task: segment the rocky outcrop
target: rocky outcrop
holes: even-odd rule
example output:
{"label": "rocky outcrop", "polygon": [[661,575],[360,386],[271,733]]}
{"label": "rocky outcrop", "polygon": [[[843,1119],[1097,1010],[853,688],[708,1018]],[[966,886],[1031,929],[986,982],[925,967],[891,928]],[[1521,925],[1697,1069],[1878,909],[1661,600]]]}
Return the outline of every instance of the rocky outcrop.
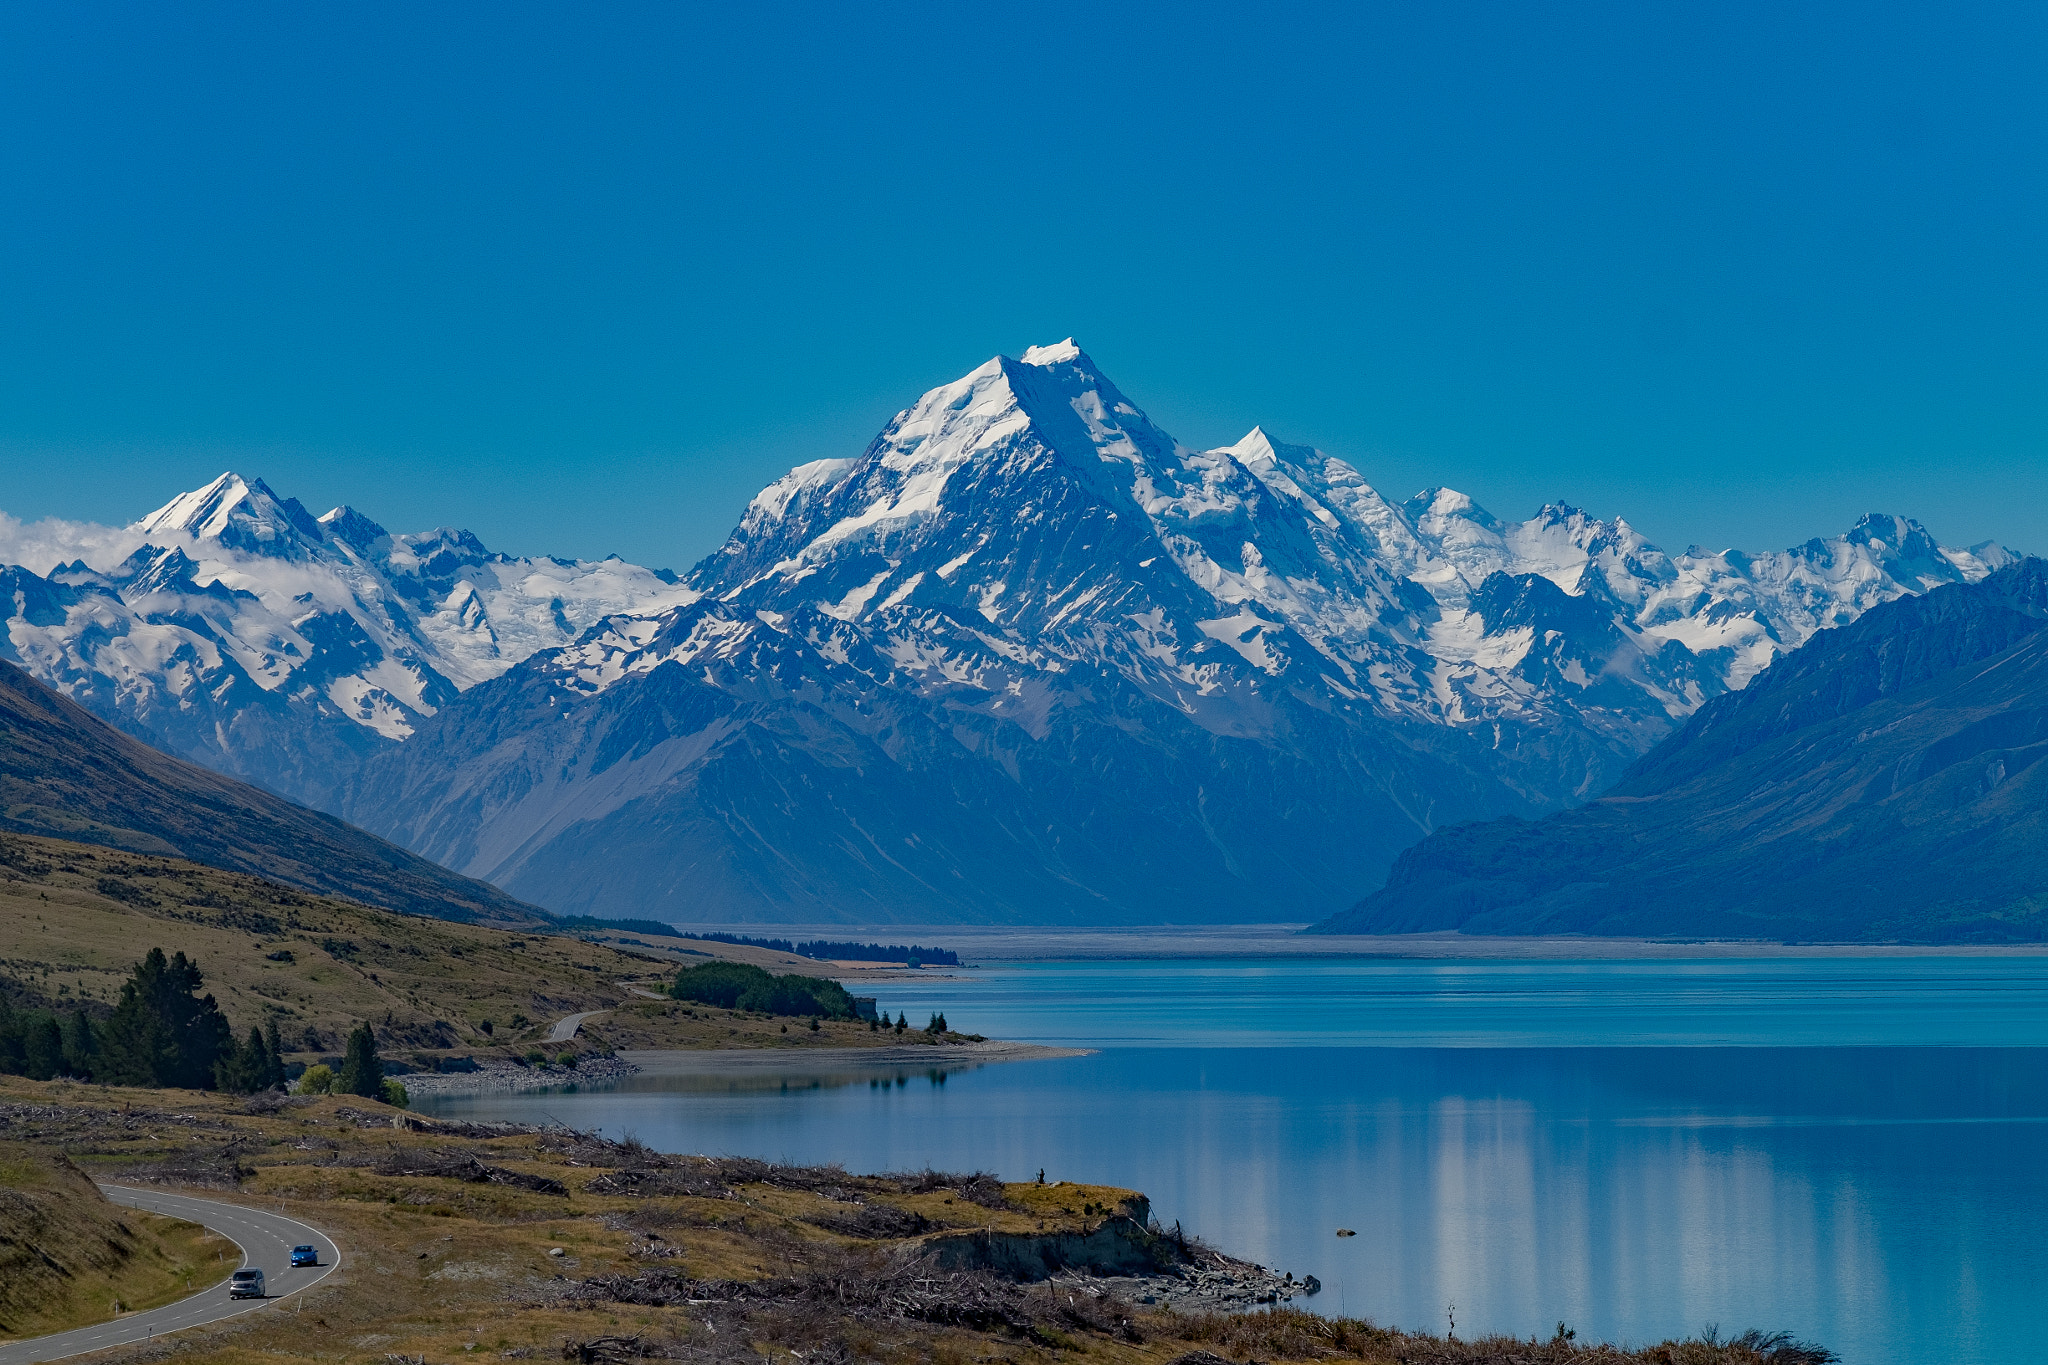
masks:
{"label": "rocky outcrop", "polygon": [[914,1256],[940,1271],[980,1270],[1020,1281],[1040,1281],[1066,1271],[1102,1275],[1143,1275],[1175,1268],[1183,1257],[1179,1246],[1170,1238],[1149,1230],[1145,1224],[1132,1216],[1114,1216],[1091,1229],[1038,1233],[1001,1232],[982,1229],[941,1233],[926,1239],[918,1247]]}

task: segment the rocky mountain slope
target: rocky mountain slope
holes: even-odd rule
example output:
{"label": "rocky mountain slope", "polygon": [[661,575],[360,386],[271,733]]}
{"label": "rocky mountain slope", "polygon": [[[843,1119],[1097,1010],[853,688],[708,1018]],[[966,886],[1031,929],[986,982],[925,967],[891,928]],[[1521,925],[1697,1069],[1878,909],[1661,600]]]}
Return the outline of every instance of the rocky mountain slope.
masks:
{"label": "rocky mountain slope", "polygon": [[1254,433],[1232,447],[1195,452],[1160,431],[1070,343],[995,360],[906,409],[859,458],[807,464],[763,490],[726,544],[684,579],[696,599],[656,615],[619,615],[452,701],[407,744],[372,761],[340,809],[409,846],[558,909],[728,920],[1205,920],[1306,917],[1376,881],[1400,849],[1446,822],[1553,809],[1596,792],[1709,697],[1745,682],[1778,651],[1891,597],[1982,575],[2002,551],[1943,551],[1913,522],[1869,517],[1847,536],[1772,556],[1665,556],[1626,526],[1555,505],[1526,523],[1503,523],[1446,489],[1394,505],[1339,460]]}
{"label": "rocky mountain slope", "polygon": [[465,688],[498,674],[537,649],[568,643],[595,621],[621,610],[657,609],[692,597],[667,575],[612,561],[520,560],[488,552],[470,533],[448,529],[396,536],[345,506],[317,518],[263,484],[231,473],[173,500],[128,528],[126,558],[96,567],[81,558],[37,572],[21,564],[0,568],[0,602],[12,607],[0,653],[116,725],[172,753],[319,805],[364,757],[407,737],[419,721]]}
{"label": "rocky mountain slope", "polygon": [[1537,822],[1507,819],[1440,830],[1401,856],[1384,888],[1315,930],[1351,933],[1459,929],[1476,933],[1698,934],[1808,940],[2009,941],[2048,938],[2048,768],[2038,762],[2048,754],[2048,560],[2026,559],[1981,581],[1878,607],[1850,626],[1818,636],[1739,692],[1711,701],[1597,801]]}
{"label": "rocky mountain slope", "polygon": [[1381,879],[1397,851],[1448,822],[1551,811],[1594,796],[1709,699],[1744,685],[1780,653],[1887,600],[1981,577],[2011,558],[1996,546],[1944,549],[1911,520],[1873,514],[1845,535],[1769,555],[1664,553],[1629,527],[1557,503],[1524,522],[1502,521],[1448,488],[1389,501],[1342,460],[1253,431],[1231,447],[1194,451],[1160,430],[1071,341],[991,361],[899,414],[860,457],[806,464],[762,490],[726,544],[681,579],[620,563],[506,559],[457,530],[394,536],[346,507],[317,518],[258,482],[227,474],[128,527],[120,555],[0,569],[6,654],[88,708],[159,747],[329,810],[558,910],[732,920],[1308,918]]}
{"label": "rocky mountain slope", "polygon": [[399,911],[512,926],[541,925],[546,917],[488,884],[465,877],[331,817],[299,806],[224,775],[169,757],[121,733],[9,664],[0,663],[0,829],[92,843],[140,854],[182,857],[214,867],[256,874],[306,890],[342,896]]}

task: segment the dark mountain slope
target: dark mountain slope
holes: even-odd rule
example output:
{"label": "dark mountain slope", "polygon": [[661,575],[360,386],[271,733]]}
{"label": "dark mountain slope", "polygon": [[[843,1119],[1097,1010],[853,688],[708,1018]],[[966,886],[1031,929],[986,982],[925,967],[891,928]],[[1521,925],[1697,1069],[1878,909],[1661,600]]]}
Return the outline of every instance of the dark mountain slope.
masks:
{"label": "dark mountain slope", "polygon": [[135,852],[179,857],[397,910],[449,919],[528,925],[543,922],[542,914],[492,886],[454,873],[330,816],[306,809],[224,775],[169,757],[118,731],[13,666],[0,661],[0,828],[99,844]]}
{"label": "dark mountain slope", "polygon": [[[1055,688],[1020,685],[1014,709],[997,709],[966,686],[924,698],[892,685],[893,662],[857,629],[816,612],[787,612],[781,630],[758,629],[750,616],[708,602],[679,612],[647,648],[711,633],[734,643],[687,666],[674,658],[584,697],[561,660],[538,656],[444,708],[410,742],[370,766],[343,813],[558,913],[634,914],[689,921],[1193,922],[1279,916],[1341,901],[1425,827],[1430,811],[1404,808],[1402,794],[1426,789],[1455,812],[1487,808],[1480,781],[1412,738],[1457,744],[1450,731],[1380,734],[1304,706],[1278,711],[1288,730],[1282,743],[1218,735],[1110,673],[1070,670]],[[959,629],[951,635],[963,656],[978,642]],[[1004,660],[989,650],[974,667],[993,670]],[[919,623],[927,640],[940,632],[935,617]]]}
{"label": "dark mountain slope", "polygon": [[2048,767],[2038,761],[2048,754],[2048,561],[2029,558],[1982,581],[1890,603],[1792,653],[1744,690],[1711,701],[1677,734],[1639,761],[1608,794],[1587,806],[1534,822],[1510,819],[1443,829],[1402,855],[1384,888],[1314,932],[1401,932],[1455,928],[1468,932],[1696,935],[1822,940],[2004,941],[2048,938]]}

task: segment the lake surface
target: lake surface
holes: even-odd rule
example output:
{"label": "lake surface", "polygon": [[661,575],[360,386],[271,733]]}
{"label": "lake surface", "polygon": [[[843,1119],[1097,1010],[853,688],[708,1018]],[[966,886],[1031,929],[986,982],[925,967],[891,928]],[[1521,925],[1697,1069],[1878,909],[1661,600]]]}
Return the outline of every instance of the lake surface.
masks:
{"label": "lake surface", "polygon": [[1311,1307],[1440,1331],[1454,1303],[1459,1330],[1549,1334],[1561,1318],[1587,1336],[1642,1342],[1703,1327],[1784,1329],[1834,1347],[1853,1363],[2027,1359],[2048,1325],[2048,958],[1838,958],[1666,962],[1198,961],[1046,963],[995,968],[881,988],[884,1006],[920,1022],[942,1009],[955,1029],[1102,1049],[1090,1057],[961,1068],[818,1067],[786,1077],[638,1077],[610,1089],[424,1101],[432,1113],[569,1122],[679,1151],[735,1153],[869,1170],[931,1167],[1120,1184],[1149,1192],[1158,1214],[1236,1254],[1325,1283]]}

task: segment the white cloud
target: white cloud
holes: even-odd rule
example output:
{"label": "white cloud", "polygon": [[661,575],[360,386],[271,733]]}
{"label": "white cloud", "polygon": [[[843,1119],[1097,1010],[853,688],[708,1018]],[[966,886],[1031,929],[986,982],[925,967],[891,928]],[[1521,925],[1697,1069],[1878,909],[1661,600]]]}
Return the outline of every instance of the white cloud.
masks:
{"label": "white cloud", "polygon": [[46,574],[59,564],[81,559],[97,570],[114,568],[146,540],[134,530],[50,517],[29,524],[0,511],[0,564],[18,564],[38,574]]}

